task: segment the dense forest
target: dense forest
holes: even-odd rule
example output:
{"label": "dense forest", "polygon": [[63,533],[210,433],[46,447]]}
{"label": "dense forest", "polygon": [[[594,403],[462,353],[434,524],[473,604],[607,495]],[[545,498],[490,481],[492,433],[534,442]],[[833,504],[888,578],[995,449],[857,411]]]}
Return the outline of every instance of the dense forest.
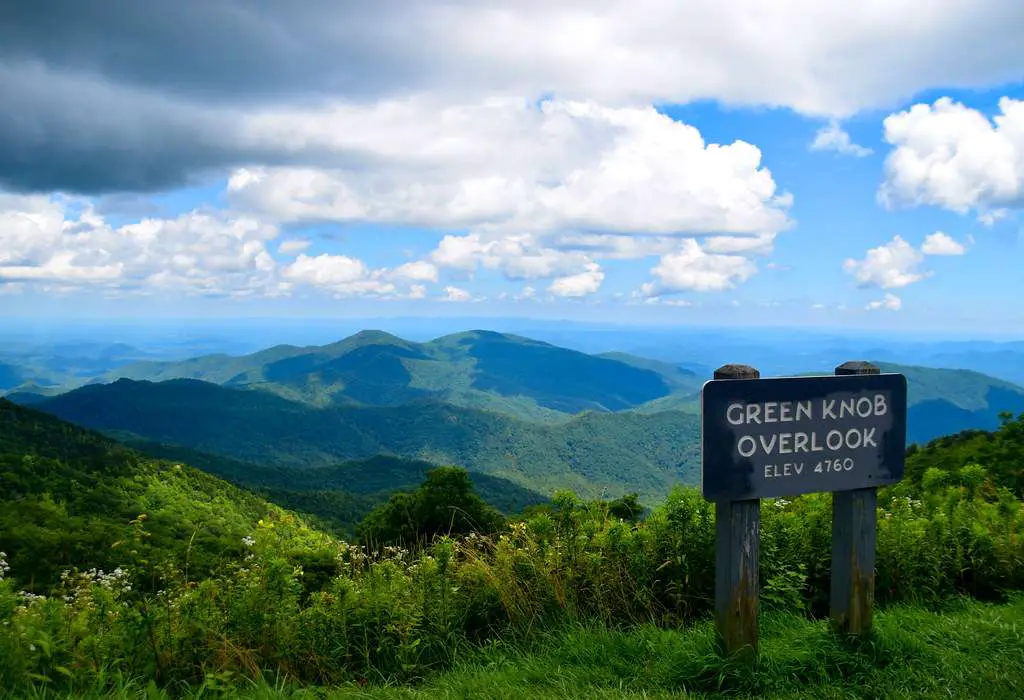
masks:
{"label": "dense forest", "polygon": [[[478,495],[472,476],[460,468],[425,468],[421,483],[373,504],[347,541],[324,532],[310,519],[188,465],[146,456],[95,433],[0,399],[0,573],[0,687],[27,691],[42,684],[69,692],[140,681],[165,689],[279,676],[289,683],[324,685],[421,681],[502,643],[538,644],[568,624],[604,629],[675,629],[705,620],[714,601],[714,508],[693,488],[677,487],[661,502],[647,509],[633,495],[610,501],[582,500],[568,491],[504,514]],[[998,430],[965,432],[908,449],[906,480],[879,492],[876,599],[883,610],[910,603],[938,610],[961,598],[1011,603],[1024,588],[1024,414],[1005,416]],[[762,605],[767,615],[785,611],[812,621],[828,611],[831,500],[826,493],[762,503]],[[710,688],[700,674],[677,684],[682,688]],[[318,510],[297,501],[294,510]]]}

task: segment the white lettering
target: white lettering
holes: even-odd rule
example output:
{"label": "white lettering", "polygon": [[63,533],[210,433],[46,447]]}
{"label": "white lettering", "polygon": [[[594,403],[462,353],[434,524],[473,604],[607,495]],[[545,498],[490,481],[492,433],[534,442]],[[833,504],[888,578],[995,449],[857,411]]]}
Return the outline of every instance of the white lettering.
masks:
{"label": "white lettering", "polygon": [[798,422],[801,418],[801,414],[808,419],[812,419],[812,402],[810,400],[806,401],[798,402],[796,408],[796,419]]}
{"label": "white lettering", "polygon": [[[752,456],[756,452],[757,444],[753,437],[749,436],[742,436],[737,443],[737,450],[741,457],[748,458]],[[744,444],[749,445],[749,447],[745,449]]]}
{"label": "white lettering", "polygon": [[766,436],[760,434],[759,439],[760,443],[765,454],[772,454],[779,436],[773,433],[766,443]]}
{"label": "white lettering", "polygon": [[776,414],[778,407],[778,402],[766,402],[764,405],[764,423],[775,423],[779,421]]}
{"label": "white lettering", "polygon": [[876,428],[872,427],[873,428],[863,428],[863,438],[862,443],[864,447],[879,447],[875,441],[874,437]]}
{"label": "white lettering", "polygon": [[748,404],[746,407],[746,423],[752,423],[761,424],[760,414],[761,406],[757,404]]}
{"label": "white lettering", "polygon": [[792,417],[792,402],[786,402],[780,403],[780,422],[792,422],[793,418]]}
{"label": "white lettering", "polygon": [[831,430],[826,436],[826,444],[830,450],[837,450],[843,445],[843,436],[840,430]]}
{"label": "white lettering", "polygon": [[[737,426],[744,424],[743,404],[739,403],[730,404],[726,412],[727,421],[732,425]],[[736,410],[736,414],[734,418],[734,410]]]}
{"label": "white lettering", "polygon": [[792,445],[793,437],[793,433],[781,433],[779,436],[779,454],[791,454],[793,451]]}
{"label": "white lettering", "polygon": [[836,419],[836,414],[834,413],[834,409],[836,401],[833,398],[828,400],[823,400],[822,404],[823,414],[823,418],[829,418]]}
{"label": "white lettering", "polygon": [[873,404],[870,398],[862,397],[856,400],[856,409],[857,415],[862,418],[869,417],[872,413]]}
{"label": "white lettering", "polygon": [[799,432],[794,435],[794,452],[807,452],[808,434],[804,432]]}
{"label": "white lettering", "polygon": [[811,452],[821,452],[825,448],[818,443],[818,432],[811,432]]}
{"label": "white lettering", "polygon": [[874,398],[874,409],[876,417],[886,415],[887,411],[887,402],[884,394],[876,394]]}
{"label": "white lettering", "polygon": [[854,414],[854,410],[855,398],[850,398],[848,399],[844,399],[841,403],[839,416],[840,418],[844,417],[848,415],[853,416]]}

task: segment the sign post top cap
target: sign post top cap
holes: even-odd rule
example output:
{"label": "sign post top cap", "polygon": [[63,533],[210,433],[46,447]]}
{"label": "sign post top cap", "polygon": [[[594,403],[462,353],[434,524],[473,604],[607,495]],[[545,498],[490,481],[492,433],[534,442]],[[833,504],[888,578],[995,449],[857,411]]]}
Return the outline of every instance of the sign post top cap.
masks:
{"label": "sign post top cap", "polygon": [[756,369],[747,365],[739,364],[726,364],[715,370],[713,375],[714,379],[756,379],[760,378],[760,372]]}

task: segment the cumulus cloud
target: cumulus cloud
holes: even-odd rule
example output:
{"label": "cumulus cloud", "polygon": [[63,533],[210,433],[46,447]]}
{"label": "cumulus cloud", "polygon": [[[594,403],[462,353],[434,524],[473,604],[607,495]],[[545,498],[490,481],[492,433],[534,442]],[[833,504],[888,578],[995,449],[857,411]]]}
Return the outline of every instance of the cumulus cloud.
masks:
{"label": "cumulus cloud", "polygon": [[695,240],[690,239],[683,241],[680,251],[662,257],[658,264],[651,271],[657,281],[644,284],[640,289],[641,296],[652,297],[684,291],[706,292],[728,290],[745,281],[756,273],[756,266],[748,259],[741,256],[706,253]]}
{"label": "cumulus cloud", "polygon": [[406,263],[396,268],[389,273],[392,278],[424,282],[437,282],[439,278],[439,272],[437,266],[430,262],[426,261],[413,261],[415,262]]}
{"label": "cumulus cloud", "polygon": [[1003,214],[999,208],[1018,208],[1024,205],[1024,101],[1002,98],[999,102],[1000,113],[991,120],[979,111],[945,97],[932,104],[918,104],[905,111],[890,115],[884,121],[885,140],[894,147],[886,160],[884,181],[879,190],[879,200],[888,207],[930,205],[962,213],[977,209],[983,222],[992,223]]}
{"label": "cumulus cloud", "polygon": [[384,104],[340,107],[313,113],[283,113],[255,118],[242,128],[271,141],[293,139],[297,150],[317,153],[324,167],[261,167],[238,169],[229,180],[229,195],[233,204],[281,220],[365,221],[467,229],[490,237],[527,231],[536,234],[619,234],[619,238],[592,239],[591,245],[623,247],[622,233],[642,236],[705,233],[752,235],[779,231],[790,225],[786,213],[792,198],[778,191],[770,171],[762,165],[760,149],[741,141],[723,145],[706,143],[698,130],[647,107],[607,108],[594,103],[547,100],[537,106],[520,99],[494,99],[478,105],[452,107],[416,97]]}
{"label": "cumulus cloud", "polygon": [[591,263],[586,271],[573,275],[565,276],[556,278],[547,290],[552,294],[559,297],[580,298],[594,294],[599,290],[605,276],[597,264]]}
{"label": "cumulus cloud", "polygon": [[277,236],[277,227],[250,217],[195,211],[169,219],[146,219],[116,228],[108,224],[85,200],[63,197],[19,196],[0,194],[0,279],[28,281],[54,280],[70,284],[113,283],[126,290],[143,288],[171,288],[198,293],[240,292],[246,289],[273,290],[277,286],[276,264],[265,245]]}
{"label": "cumulus cloud", "polygon": [[810,147],[811,151],[834,151],[843,155],[851,155],[857,157],[864,157],[873,153],[871,149],[853,143],[849,135],[836,120],[831,120],[827,125],[818,130]]}
{"label": "cumulus cloud", "polygon": [[870,311],[883,309],[886,310],[897,311],[901,309],[902,303],[901,299],[892,293],[886,293],[883,299],[870,302],[866,305],[865,309]]}
{"label": "cumulus cloud", "polygon": [[926,255],[947,256],[960,256],[965,254],[966,250],[966,246],[956,241],[948,235],[940,231],[927,235],[920,251]]}
{"label": "cumulus cloud", "polygon": [[[0,283],[21,283],[42,291],[71,291],[87,286],[107,294],[195,294],[211,296],[286,295],[299,284],[337,294],[403,295],[400,283],[430,280],[430,263],[414,263],[391,270],[371,270],[360,260],[341,255],[300,255],[283,267],[267,249],[279,233],[276,226],[247,215],[218,212],[192,211],[169,219],[151,218],[116,227],[97,214],[88,200],[71,197],[20,196],[0,193]],[[277,247],[287,252],[289,240]]]}
{"label": "cumulus cloud", "polygon": [[927,256],[960,256],[966,254],[966,246],[941,231],[937,231],[926,236],[920,248],[916,248],[897,234],[890,242],[869,250],[863,260],[847,259],[843,266],[844,270],[855,278],[861,287],[879,287],[884,289],[901,288],[932,276],[933,272],[921,270]]}
{"label": "cumulus cloud", "polygon": [[473,298],[472,294],[466,290],[455,286],[446,286],[443,291],[445,295],[443,300],[451,302],[467,302],[472,300]]}
{"label": "cumulus cloud", "polygon": [[[839,117],[866,108],[878,108],[937,84],[953,87],[984,86],[1017,79],[1024,71],[1024,8],[1006,0],[934,0],[925,14],[912,0],[849,6],[803,0],[767,4],[753,0],[605,0],[552,3],[535,0],[379,0],[373,3],[315,0],[298,4],[279,0],[252,3],[185,0],[153,7],[128,0],[110,0],[92,8],[63,0],[12,4],[0,26],[0,94],[18,96],[0,105],[0,181],[15,189],[98,191],[167,187],[187,180],[201,171],[258,162],[316,164],[316,150],[304,151],[303,143],[323,137],[315,128],[272,132],[244,128],[246,115],[275,114],[285,105],[296,111],[328,101],[386,105],[412,92],[451,104],[479,104],[490,95],[512,96],[528,101],[547,93],[571,100],[593,99],[606,104],[678,103],[710,98],[730,104],[789,107],[805,114]],[[103,110],[81,109],[82,104],[103,104]]]}
{"label": "cumulus cloud", "polygon": [[900,288],[921,280],[932,274],[918,270],[924,260],[924,254],[909,243],[897,235],[888,243],[869,250],[863,260],[846,259],[843,267],[845,271],[855,277],[862,287]]}

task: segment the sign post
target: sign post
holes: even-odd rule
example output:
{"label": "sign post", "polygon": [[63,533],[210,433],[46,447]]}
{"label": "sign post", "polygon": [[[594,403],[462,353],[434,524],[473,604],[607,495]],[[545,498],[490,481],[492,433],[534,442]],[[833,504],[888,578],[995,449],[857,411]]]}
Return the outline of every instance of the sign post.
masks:
{"label": "sign post", "polygon": [[[742,500],[716,499],[716,575],[715,588],[716,622],[720,643],[726,653],[756,655],[759,629],[759,554],[760,498],[750,498]],[[757,380],[760,376],[759,371],[746,365],[725,365],[714,372],[714,380]]]}
{"label": "sign post", "polygon": [[862,633],[870,629],[874,574],[875,498],[877,487],[898,482],[903,474],[906,432],[906,378],[899,374],[882,374],[869,363],[845,363],[831,376],[760,379],[756,369],[726,364],[701,391],[702,494],[716,503],[716,608],[719,632],[726,651],[731,654],[747,646],[757,651],[759,499],[792,496],[816,492],[834,492],[832,615],[839,629]]}
{"label": "sign post", "polygon": [[[830,617],[837,632],[864,635],[870,632],[872,624],[875,579],[874,575],[877,523],[877,488],[872,486],[865,488],[833,492],[832,547],[830,594]],[[835,376],[880,375],[879,368],[867,362],[848,362],[835,368]]]}

